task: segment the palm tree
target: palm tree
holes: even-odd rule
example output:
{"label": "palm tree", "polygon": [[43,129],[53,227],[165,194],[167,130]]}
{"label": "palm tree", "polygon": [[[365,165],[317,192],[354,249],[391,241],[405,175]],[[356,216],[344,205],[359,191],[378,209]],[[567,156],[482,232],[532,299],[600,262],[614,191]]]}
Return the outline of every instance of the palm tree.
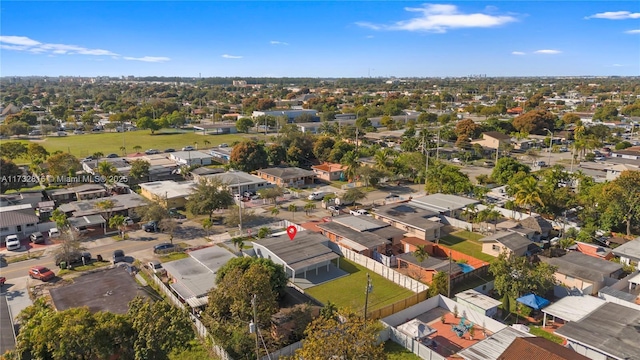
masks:
{"label": "palm tree", "polygon": [[126,155],[126,147],[124,146],[122,146],[119,148],[122,152],[123,156]]}
{"label": "palm tree", "polygon": [[422,263],[425,259],[429,258],[429,254],[427,250],[426,249],[426,245],[418,245],[416,250],[415,250],[413,254],[416,259],[419,263]]}
{"label": "palm tree", "polygon": [[464,209],[461,214],[462,216],[466,217],[467,221],[473,222],[473,221],[477,215],[477,211],[476,204],[468,204]]}
{"label": "palm tree", "polygon": [[97,160],[98,160],[103,157],[104,157],[104,153],[100,152],[96,152],[92,154],[93,157]]}
{"label": "palm tree", "polygon": [[535,149],[529,149],[525,152],[525,156],[529,158],[532,162],[532,163],[536,163],[535,162],[540,156],[539,152]]}
{"label": "palm tree", "polygon": [[292,213],[292,220],[294,220],[295,214],[296,210],[297,212],[297,206],[295,204],[291,204],[288,206],[288,210]]}
{"label": "palm tree", "polygon": [[194,142],[194,146],[197,151],[198,147],[198,142],[196,142],[198,141]]}
{"label": "palm tree", "polygon": [[244,246],[244,238],[242,237],[236,237],[231,239],[232,244],[235,246],[238,251],[240,251]]}
{"label": "palm tree", "polygon": [[529,211],[530,215],[535,205],[545,206],[541,199],[541,192],[537,180],[533,176],[529,176],[516,185],[515,200],[515,204],[519,206],[527,208]]}
{"label": "palm tree", "polygon": [[387,170],[389,167],[390,154],[390,150],[387,148],[377,151],[374,155],[374,160],[377,168],[383,170]]}
{"label": "palm tree", "polygon": [[342,165],[346,166],[346,169],[344,171],[345,176],[351,181],[355,179],[357,172],[357,170],[360,165],[358,159],[358,154],[354,151],[350,151],[345,154],[341,160]]}
{"label": "palm tree", "polygon": [[135,145],[134,147],[133,145],[133,149],[136,153],[141,151],[142,149],[143,148],[139,145]]}
{"label": "palm tree", "polygon": [[209,140],[204,140],[203,142],[205,147],[207,147],[211,144]]}
{"label": "palm tree", "polygon": [[280,211],[276,205],[271,211],[271,213],[273,216],[277,216],[280,212]]}
{"label": "palm tree", "polygon": [[491,205],[481,211],[480,212],[478,216],[483,220],[480,220],[486,222],[490,221],[494,221],[494,233],[497,226],[495,222],[501,217],[501,213],[499,211],[495,210],[495,205]]}
{"label": "palm tree", "polygon": [[113,228],[117,228],[121,232],[121,236],[124,241],[125,237],[125,233],[126,227],[125,217],[121,215],[116,215],[109,218],[109,227]]}
{"label": "palm tree", "polygon": [[98,173],[103,177],[104,177],[107,182],[111,182],[113,181],[113,177],[118,174],[118,172],[114,165],[106,161],[105,161],[98,163],[97,172]]}
{"label": "palm tree", "polygon": [[304,207],[305,212],[308,217],[309,213],[315,209],[316,209],[316,204],[312,202],[307,202]]}
{"label": "palm tree", "polygon": [[575,245],[575,240],[572,238],[568,238],[566,237],[559,240],[558,245],[560,248],[565,250],[572,246],[574,243]]}

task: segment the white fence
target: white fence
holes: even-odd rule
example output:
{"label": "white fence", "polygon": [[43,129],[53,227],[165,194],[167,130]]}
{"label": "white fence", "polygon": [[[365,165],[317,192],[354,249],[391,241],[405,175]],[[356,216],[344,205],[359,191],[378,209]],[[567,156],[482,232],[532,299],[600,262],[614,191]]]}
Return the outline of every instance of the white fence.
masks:
{"label": "white fence", "polygon": [[[231,356],[220,346],[215,344],[213,339],[209,336],[208,331],[198,318],[190,314],[190,317],[193,322],[200,337],[211,340],[213,352],[223,360],[233,360]],[[185,306],[157,276],[151,274],[150,276],[155,284],[159,287],[161,291],[165,294],[172,304],[178,307],[183,310],[185,310]]]}
{"label": "white fence", "polygon": [[303,343],[304,342],[301,341],[294,343],[273,352],[268,355],[262,357],[260,360],[275,360],[281,358],[279,357],[287,356],[291,356],[295,355],[295,351],[300,348],[301,348]]}
{"label": "white fence", "polygon": [[389,327],[389,339],[399,344],[412,352],[418,356],[422,359],[431,360],[446,360],[446,358],[440,355],[423,344],[419,341],[414,339],[399,331],[392,327]]}
{"label": "white fence", "polygon": [[471,223],[461,220],[443,215],[441,215],[441,219],[443,224],[470,231],[472,231],[473,227]]}
{"label": "white fence", "polygon": [[427,290],[428,286],[418,281],[396,271],[371,258],[357,253],[332,242],[329,242],[329,246],[335,251],[347,259],[365,267],[403,287],[417,293]]}

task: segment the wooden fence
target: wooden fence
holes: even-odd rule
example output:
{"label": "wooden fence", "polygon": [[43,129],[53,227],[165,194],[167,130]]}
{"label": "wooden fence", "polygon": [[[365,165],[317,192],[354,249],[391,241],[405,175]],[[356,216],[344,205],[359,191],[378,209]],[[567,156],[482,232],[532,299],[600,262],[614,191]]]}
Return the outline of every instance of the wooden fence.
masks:
{"label": "wooden fence", "polygon": [[381,319],[403,310],[409,307],[417,304],[427,299],[427,292],[426,290],[415,294],[409,297],[392,304],[386,306],[372,311],[369,311],[367,317],[373,319]]}

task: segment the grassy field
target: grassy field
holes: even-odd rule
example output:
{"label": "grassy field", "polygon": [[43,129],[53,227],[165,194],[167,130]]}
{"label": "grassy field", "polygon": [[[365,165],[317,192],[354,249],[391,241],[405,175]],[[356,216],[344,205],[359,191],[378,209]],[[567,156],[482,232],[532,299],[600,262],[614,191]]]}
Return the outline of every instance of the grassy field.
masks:
{"label": "grassy field", "polygon": [[388,360],[419,360],[420,358],[407,349],[391,340],[387,340],[384,345],[384,350]]}
{"label": "grassy field", "polygon": [[365,297],[365,292],[367,281],[367,272],[371,277],[373,286],[373,290],[369,295],[369,311],[377,309],[404,299],[414,294],[414,293],[397,285],[377,274],[363,267],[348,261],[344,258],[340,258],[340,268],[350,273],[350,275],[311,288],[305,291],[321,302],[325,304],[330,301],[340,307],[348,307],[356,311],[361,311],[364,309]]}
{"label": "grassy field", "polygon": [[111,265],[111,263],[107,261],[94,261],[86,265],[75,266],[74,265],[72,269],[62,269],[56,274],[59,276],[63,276],[63,275],[79,273],[80,272],[92,270]]}
{"label": "grassy field", "polygon": [[[96,134],[86,133],[82,135],[71,135],[63,137],[52,136],[41,140],[35,140],[51,152],[59,150],[70,153],[78,157],[85,157],[99,151],[106,155],[110,153],[123,154],[119,147],[125,146],[127,153],[134,153],[133,146],[140,146],[143,151],[154,148],[161,151],[167,148],[173,148],[178,150],[185,146],[198,144],[199,149],[214,147],[222,143],[232,144],[233,142],[244,140],[248,136],[244,134],[214,135],[203,135],[192,132],[181,133],[177,132],[160,131],[153,135],[147,130],[119,133],[111,132]],[[210,141],[208,145],[203,144],[205,140]],[[27,159],[16,159],[20,162]]]}
{"label": "grassy field", "polygon": [[488,254],[482,253],[482,244],[476,239],[482,238],[482,235],[468,232],[469,231],[458,231],[441,238],[439,244],[452,249],[474,257],[483,261],[491,262],[496,258]]}

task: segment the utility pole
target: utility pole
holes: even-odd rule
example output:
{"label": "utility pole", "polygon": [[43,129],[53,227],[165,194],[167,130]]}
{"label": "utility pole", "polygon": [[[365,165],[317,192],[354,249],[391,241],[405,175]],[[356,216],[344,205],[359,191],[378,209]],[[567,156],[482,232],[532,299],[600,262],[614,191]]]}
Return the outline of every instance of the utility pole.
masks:
{"label": "utility pole", "polygon": [[250,322],[250,333],[255,333],[256,357],[257,360],[260,359],[259,335],[259,332],[257,320],[257,316],[256,301],[257,295],[254,294],[251,301],[253,312],[253,320],[251,324]]}
{"label": "utility pole", "polygon": [[448,293],[447,291],[448,296],[446,297],[451,298],[451,283],[452,265],[452,254],[450,250],[449,255],[449,265],[448,284]]}
{"label": "utility pole", "polygon": [[436,162],[439,158],[439,153],[440,135],[440,127],[438,127],[437,137],[437,141],[436,156]]}
{"label": "utility pole", "polygon": [[369,273],[367,273],[367,283],[365,293],[365,301],[364,314],[364,318],[365,322],[367,320],[368,310],[368,301],[369,293],[372,292],[372,288],[373,290],[371,279]]}

